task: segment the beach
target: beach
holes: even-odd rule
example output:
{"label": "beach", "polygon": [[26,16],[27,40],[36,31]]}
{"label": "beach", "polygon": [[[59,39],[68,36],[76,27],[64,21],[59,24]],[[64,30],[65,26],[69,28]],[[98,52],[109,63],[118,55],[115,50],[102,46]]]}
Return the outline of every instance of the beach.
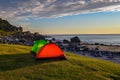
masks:
{"label": "beach", "polygon": [[[77,51],[73,50],[75,51],[72,51],[66,50],[66,51],[75,53],[80,55],[94,58],[99,59],[107,60],[115,63],[120,64],[120,46],[106,45],[108,46],[96,45],[83,45],[89,47],[87,48],[92,50],[89,50],[83,51],[85,50]],[[93,50],[97,47],[99,50]]]}
{"label": "beach", "polygon": [[[119,39],[120,35],[112,35],[110,40],[110,34],[108,38],[108,35],[90,35],[88,36],[89,35],[84,35],[84,39],[83,40],[83,35],[82,37],[78,36],[76,36],[77,38],[76,40],[75,36],[60,35],[58,36],[53,36],[56,41],[52,41],[55,43],[59,45],[63,51],[72,52],[79,54],[84,56],[91,57],[95,58],[100,59],[108,60],[113,62],[118,63],[120,64],[120,48],[119,41],[118,41],[120,38]],[[102,43],[103,42],[105,42],[106,40],[107,44]],[[94,40],[94,38],[97,39],[97,41]],[[91,43],[91,40],[95,41]],[[85,38],[86,40],[85,42],[84,40]],[[111,44],[111,43],[112,43],[114,44],[112,45]],[[96,38],[95,36],[96,36],[98,37]],[[70,39],[74,38],[73,39],[73,40]],[[117,42],[116,40],[117,37]],[[118,45],[114,45],[115,44],[116,44]],[[111,40],[112,42],[110,42]],[[99,43],[100,41],[101,43]]]}

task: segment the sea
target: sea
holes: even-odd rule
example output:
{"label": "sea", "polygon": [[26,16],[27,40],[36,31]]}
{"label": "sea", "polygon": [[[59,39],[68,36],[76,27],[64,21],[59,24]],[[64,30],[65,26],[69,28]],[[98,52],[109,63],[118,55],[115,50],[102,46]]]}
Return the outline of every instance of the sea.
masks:
{"label": "sea", "polygon": [[81,41],[87,43],[91,44],[98,43],[108,45],[119,45],[120,47],[120,34],[70,34],[72,35],[68,34],[69,35],[63,34],[65,35],[51,35],[51,37],[57,39],[55,40],[60,40],[61,41],[65,39],[70,41],[71,38],[77,36],[79,37]]}

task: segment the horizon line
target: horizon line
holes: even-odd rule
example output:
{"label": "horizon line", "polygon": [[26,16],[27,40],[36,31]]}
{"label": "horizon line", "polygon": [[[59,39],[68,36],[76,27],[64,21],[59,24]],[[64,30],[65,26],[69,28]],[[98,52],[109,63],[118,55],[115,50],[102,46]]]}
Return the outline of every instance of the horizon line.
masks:
{"label": "horizon line", "polygon": [[87,34],[43,34],[46,35],[69,35],[67,36],[72,35],[120,35],[120,33],[108,33],[104,34],[106,33],[102,34],[89,34],[85,33]]}

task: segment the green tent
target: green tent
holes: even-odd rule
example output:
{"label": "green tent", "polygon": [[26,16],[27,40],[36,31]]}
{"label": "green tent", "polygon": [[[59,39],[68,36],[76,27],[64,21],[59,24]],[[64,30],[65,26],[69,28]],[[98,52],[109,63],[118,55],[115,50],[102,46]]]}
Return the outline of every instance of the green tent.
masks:
{"label": "green tent", "polygon": [[45,44],[50,43],[48,41],[44,40],[36,40],[35,42],[34,40],[34,45],[32,46],[31,53],[33,53],[37,54],[37,53]]}

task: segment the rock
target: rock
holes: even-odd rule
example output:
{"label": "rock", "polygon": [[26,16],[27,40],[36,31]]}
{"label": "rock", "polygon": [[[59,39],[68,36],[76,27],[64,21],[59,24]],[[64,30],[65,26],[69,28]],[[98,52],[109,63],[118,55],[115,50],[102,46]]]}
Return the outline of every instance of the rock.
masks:
{"label": "rock", "polygon": [[42,39],[45,40],[45,36],[41,35],[37,32],[36,32],[32,35],[34,36],[34,40],[38,40]]}
{"label": "rock", "polygon": [[36,35],[38,36],[34,36],[34,40],[41,40],[39,39],[45,40],[45,37],[41,35]]}
{"label": "rock", "polygon": [[19,29],[17,31],[19,32],[23,32],[23,28],[21,26],[17,28]]}
{"label": "rock", "polygon": [[99,50],[99,47],[95,47],[95,50]]}
{"label": "rock", "polygon": [[[45,36],[39,34],[38,32],[32,33],[29,31],[24,31],[23,33],[23,29],[20,25],[20,27],[16,27],[16,26],[10,24],[7,20],[2,20],[0,17],[0,31],[1,29],[0,36],[1,36],[0,39],[0,43],[11,44],[17,44],[28,45],[32,45],[34,40],[45,39]],[[6,32],[13,32],[11,34],[7,34]]]}
{"label": "rock", "polygon": [[89,51],[91,49],[86,46],[84,46],[83,51]]}
{"label": "rock", "polygon": [[38,31],[37,33],[36,31],[34,34],[35,37],[39,35]]}
{"label": "rock", "polygon": [[71,41],[71,43],[80,43],[82,41],[79,39],[80,38],[76,36],[70,39]]}
{"label": "rock", "polygon": [[100,45],[100,43],[96,43],[93,45]]}
{"label": "rock", "polygon": [[27,40],[23,38],[18,41],[22,43],[23,43],[27,42]]}
{"label": "rock", "polygon": [[[9,36],[6,36],[0,37],[0,43],[11,44],[15,44],[28,45],[33,45],[33,41],[36,40],[40,39],[44,39],[46,38],[42,35],[36,33],[34,34],[29,31],[24,31],[26,32],[18,32]],[[34,35],[35,35],[35,36],[34,37]]]}
{"label": "rock", "polygon": [[68,40],[64,39],[63,42],[64,44],[68,44],[70,42]]}
{"label": "rock", "polygon": [[[7,35],[5,32],[21,32],[23,31],[23,28],[22,27],[18,27],[11,24],[6,20],[4,20],[0,18],[0,29],[2,32],[1,31],[2,35],[1,33],[2,36]],[[8,33],[10,34],[12,33]]]}
{"label": "rock", "polygon": [[74,47],[74,48],[80,45],[81,41],[77,36],[72,38],[71,37],[69,45]]}
{"label": "rock", "polygon": [[52,41],[56,41],[56,39],[54,38],[52,38]]}

